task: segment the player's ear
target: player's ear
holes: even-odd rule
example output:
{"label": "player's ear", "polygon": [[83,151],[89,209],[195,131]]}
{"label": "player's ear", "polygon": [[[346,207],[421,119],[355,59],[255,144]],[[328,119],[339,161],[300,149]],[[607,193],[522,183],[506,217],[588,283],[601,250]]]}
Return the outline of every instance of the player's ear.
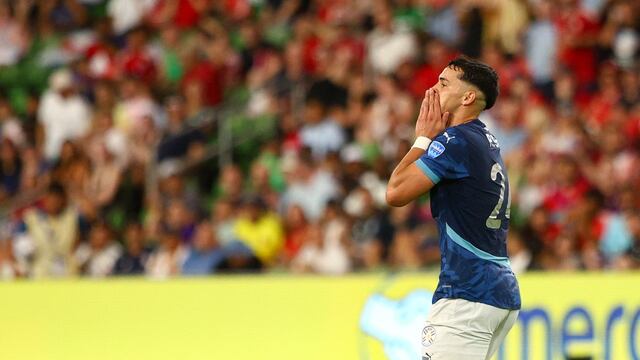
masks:
{"label": "player's ear", "polygon": [[462,101],[462,105],[467,106],[472,105],[476,100],[476,92],[473,90],[469,90],[464,93]]}

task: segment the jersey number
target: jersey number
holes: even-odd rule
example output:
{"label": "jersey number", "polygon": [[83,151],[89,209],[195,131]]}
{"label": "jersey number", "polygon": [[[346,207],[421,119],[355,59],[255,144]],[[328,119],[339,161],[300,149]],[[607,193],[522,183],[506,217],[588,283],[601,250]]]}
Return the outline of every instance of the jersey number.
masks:
{"label": "jersey number", "polygon": [[[492,167],[491,172],[491,180],[497,182],[500,186],[500,193],[498,201],[495,207],[489,216],[486,220],[486,226],[491,229],[499,229],[502,224],[502,219],[498,218],[501,209],[504,201],[505,187],[505,178],[502,167],[499,163],[495,163]],[[507,220],[510,218],[510,206],[511,198],[512,197],[508,196],[508,201],[504,216]],[[498,180],[498,174],[500,175]]]}

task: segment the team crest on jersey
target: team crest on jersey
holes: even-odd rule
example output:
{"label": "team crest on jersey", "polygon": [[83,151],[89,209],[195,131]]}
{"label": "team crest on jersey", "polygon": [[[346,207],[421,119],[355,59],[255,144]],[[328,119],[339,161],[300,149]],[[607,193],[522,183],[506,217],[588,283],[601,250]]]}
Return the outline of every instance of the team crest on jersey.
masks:
{"label": "team crest on jersey", "polygon": [[434,327],[429,325],[424,327],[422,333],[422,346],[424,347],[428,347],[432,345],[435,341],[436,335],[436,331]]}
{"label": "team crest on jersey", "polygon": [[445,150],[445,146],[441,143],[437,141],[433,141],[428,149],[427,155],[431,158],[436,158],[442,154]]}

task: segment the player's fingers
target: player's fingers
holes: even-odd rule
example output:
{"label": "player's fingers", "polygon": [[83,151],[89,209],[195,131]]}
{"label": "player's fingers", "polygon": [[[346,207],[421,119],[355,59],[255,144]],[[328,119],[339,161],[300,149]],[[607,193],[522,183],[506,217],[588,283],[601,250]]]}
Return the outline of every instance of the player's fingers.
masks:
{"label": "player's fingers", "polygon": [[434,91],[434,115],[435,115],[437,119],[441,119],[442,114],[441,113],[440,103],[439,92],[435,90]]}
{"label": "player's fingers", "polygon": [[426,92],[425,91],[425,96],[422,101],[420,107],[418,118],[419,121],[424,121],[426,118],[427,113],[427,109],[428,105]]}
{"label": "player's fingers", "polygon": [[429,89],[425,90],[424,96],[422,100],[422,104],[424,105],[425,109],[425,110],[429,110],[428,109],[429,98],[428,100],[429,93]]}
{"label": "player's fingers", "polygon": [[429,121],[433,121],[432,116],[433,118],[434,108],[434,91],[433,89],[429,89],[429,93],[428,97],[429,99],[428,112],[428,119]]}

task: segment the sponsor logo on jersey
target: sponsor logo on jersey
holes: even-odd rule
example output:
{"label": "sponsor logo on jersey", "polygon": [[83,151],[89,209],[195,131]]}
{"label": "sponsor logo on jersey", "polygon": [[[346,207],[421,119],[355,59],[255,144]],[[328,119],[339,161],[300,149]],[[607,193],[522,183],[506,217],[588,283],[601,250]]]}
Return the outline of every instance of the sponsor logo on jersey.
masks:
{"label": "sponsor logo on jersey", "polygon": [[457,137],[455,136],[451,136],[445,131],[443,134],[443,135],[447,140],[446,139],[446,144],[448,144],[450,140],[454,139],[455,138]]}

